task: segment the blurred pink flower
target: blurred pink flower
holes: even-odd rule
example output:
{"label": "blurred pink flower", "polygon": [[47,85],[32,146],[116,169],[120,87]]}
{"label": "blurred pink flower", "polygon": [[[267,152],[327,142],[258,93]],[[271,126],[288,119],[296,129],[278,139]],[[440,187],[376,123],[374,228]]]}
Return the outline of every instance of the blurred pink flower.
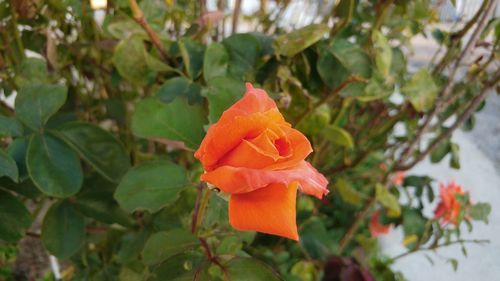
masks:
{"label": "blurred pink flower", "polygon": [[198,23],[203,26],[211,25],[212,26],[216,25],[224,17],[224,13],[221,11],[209,11],[211,12],[206,12],[203,14],[201,16],[198,20]]}
{"label": "blurred pink flower", "polygon": [[403,171],[399,171],[394,174],[392,181],[394,185],[398,186],[402,185],[406,176],[406,173]]}

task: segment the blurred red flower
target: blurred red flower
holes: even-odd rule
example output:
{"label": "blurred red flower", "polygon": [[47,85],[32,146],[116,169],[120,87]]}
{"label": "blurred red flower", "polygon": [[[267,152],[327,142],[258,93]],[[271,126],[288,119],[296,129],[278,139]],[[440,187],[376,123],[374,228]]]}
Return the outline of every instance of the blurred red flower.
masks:
{"label": "blurred red flower", "polygon": [[436,218],[439,218],[442,223],[444,224],[448,223],[457,225],[460,212],[463,207],[457,198],[457,195],[463,195],[465,194],[460,185],[453,181],[450,181],[446,187],[442,182],[440,185],[440,201],[434,213]]}
{"label": "blurred red flower", "polygon": [[390,230],[392,225],[388,224],[389,225],[384,225],[380,223],[380,210],[377,210],[372,216],[370,221],[369,228],[370,232],[373,237],[377,237],[383,234],[387,234]]}

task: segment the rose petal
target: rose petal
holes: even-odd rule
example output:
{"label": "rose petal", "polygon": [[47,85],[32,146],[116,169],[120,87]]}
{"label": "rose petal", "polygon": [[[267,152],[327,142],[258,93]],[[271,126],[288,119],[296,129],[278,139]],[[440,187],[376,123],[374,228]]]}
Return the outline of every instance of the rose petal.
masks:
{"label": "rose petal", "polygon": [[266,187],[248,193],[231,195],[229,203],[229,216],[230,224],[236,229],[246,231],[256,231],[284,237],[298,241],[298,235],[296,221],[296,199],[297,183],[293,183],[288,186],[281,184],[272,184]]}
{"label": "rose petal", "polygon": [[225,155],[218,163],[218,165],[223,166],[244,167],[258,169],[263,168],[274,163],[283,157],[280,154],[273,141],[279,137],[269,129],[267,129],[255,138],[250,140],[244,140],[234,149]]}
{"label": "rose petal", "polygon": [[244,140],[234,149],[225,155],[217,164],[219,166],[224,166],[243,167],[255,169],[261,169],[274,170],[287,168],[297,166],[299,162],[305,159],[312,151],[311,145],[305,136],[298,131],[287,126],[280,126],[282,127],[274,130],[267,129],[254,139]]}
{"label": "rose petal", "polygon": [[239,167],[223,166],[209,172],[204,173],[201,177],[202,180],[211,183],[227,193],[236,194],[250,192],[267,186],[274,183],[281,183],[288,185],[295,181],[299,182],[301,192],[315,196],[320,199],[329,192],[326,187],[328,183],[326,178],[309,164],[305,161],[301,161],[297,166],[282,170],[264,170]]}
{"label": "rose petal", "polygon": [[[291,156],[286,158],[280,159],[275,163],[265,167],[270,170],[275,170],[288,168],[293,167],[299,164],[303,160],[313,151],[310,143],[306,137],[299,131],[290,127],[281,127],[286,136],[286,140],[291,150]],[[279,146],[279,142],[275,144]]]}
{"label": "rose petal", "polygon": [[206,170],[212,170],[219,160],[241,143],[243,139],[247,139],[256,137],[268,128],[274,126],[278,123],[285,123],[283,117],[279,111],[275,108],[267,111],[244,116],[235,116],[230,120],[225,119],[218,122],[210,127],[207,133],[195,155],[202,163]]}

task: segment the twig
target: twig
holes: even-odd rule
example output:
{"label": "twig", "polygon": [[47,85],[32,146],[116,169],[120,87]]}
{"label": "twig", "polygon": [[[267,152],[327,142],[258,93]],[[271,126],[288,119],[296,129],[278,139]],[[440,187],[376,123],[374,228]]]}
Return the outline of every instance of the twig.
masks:
{"label": "twig", "polygon": [[168,146],[172,148],[185,150],[186,151],[193,152],[196,150],[187,147],[184,142],[180,141],[171,140],[162,138],[153,138],[149,139],[153,142],[154,142]]}
{"label": "twig", "polygon": [[336,88],[330,93],[325,95],[315,104],[298,116],[294,123],[297,125],[298,124],[304,120],[307,116],[313,112],[322,105],[327,103],[331,101],[340,92],[350,84],[354,82],[360,82],[364,83],[368,82],[364,78],[357,76],[350,76],[344,81]]}
{"label": "twig", "polygon": [[133,17],[136,22],[144,29],[150,38],[152,43],[156,48],[159,52],[163,60],[168,60],[168,56],[159,38],[156,33],[155,33],[147,22],[142,11],[138,5],[136,0],[129,0],[129,4],[132,11]]}
{"label": "twig", "polygon": [[427,117],[423,124],[418,130],[415,137],[409,143],[402,153],[398,162],[398,166],[405,162],[409,158],[418,142],[427,131],[434,117],[439,113],[442,108],[442,104],[454,86],[454,79],[458,69],[462,62],[476,43],[485,27],[488,19],[495,7],[498,0],[492,0],[486,8],[481,19],[463,51],[460,54],[448,76],[448,80],[445,86],[438,96],[438,97],[432,110]]}
{"label": "twig", "polygon": [[350,163],[349,164],[343,163],[337,166],[333,167],[329,169],[325,172],[326,174],[331,175],[336,174],[345,170],[348,168],[350,168],[356,166],[364,160],[372,151],[373,150],[364,150],[366,151],[362,151],[360,155]]}
{"label": "twig", "polygon": [[200,243],[205,251],[207,257],[210,262],[212,262],[219,267],[222,271],[226,280],[231,280],[225,267],[220,262],[217,256],[213,255],[209,246],[206,240],[205,239],[200,237],[199,239]]}
{"label": "twig", "polygon": [[421,251],[431,251],[435,250],[439,248],[446,247],[456,244],[472,243],[481,244],[486,244],[490,242],[489,240],[483,239],[462,239],[450,242],[436,245],[427,247],[425,248],[416,248],[403,253],[391,258],[392,263],[396,260],[416,252]]}
{"label": "twig", "polygon": [[26,231],[25,234],[28,236],[35,238],[39,238],[42,236],[38,233],[30,231]]}
{"label": "twig", "polygon": [[476,24],[479,18],[488,5],[489,0],[485,0],[475,14],[466,24],[461,30],[454,33],[450,35],[450,41],[447,48],[447,52],[443,56],[437,66],[433,69],[433,74],[436,74],[442,71],[446,64],[451,54],[451,51],[461,40],[474,24]]}
{"label": "twig", "polygon": [[394,0],[378,0],[376,6],[375,5],[376,12],[376,16],[374,24],[373,22],[373,26],[370,30],[370,33],[365,43],[365,47],[371,46],[373,42],[372,39],[372,35],[374,31],[379,31],[386,18],[389,7],[393,4]]}
{"label": "twig", "polygon": [[231,29],[232,34],[236,33],[237,31],[238,23],[241,10],[241,6],[242,0],[236,0],[233,14],[232,25],[232,31]]}
{"label": "twig", "polygon": [[[352,239],[363,221],[370,213],[370,211],[377,201],[376,195],[375,191],[370,198],[366,202],[363,208],[357,215],[355,219],[347,231],[339,242],[339,246],[337,252],[338,255],[341,255]],[[384,176],[381,182],[384,185],[386,185],[389,179],[389,175],[392,173],[389,170]]]}
{"label": "twig", "polygon": [[86,232],[89,233],[97,234],[109,232],[110,228],[106,226],[97,226],[91,227],[93,226],[87,226],[86,228]]}
{"label": "twig", "polygon": [[[201,222],[201,219],[203,216],[204,209],[206,208],[208,202],[209,190],[204,182],[200,182],[197,187],[198,191],[191,222],[191,232],[196,235],[198,226]],[[200,243],[204,250],[208,260],[216,265],[220,267],[223,272],[226,279],[230,280],[227,272],[225,267],[221,264],[217,256],[213,255],[209,245],[205,238],[197,237]]]}
{"label": "twig", "polygon": [[377,15],[376,20],[371,30],[379,30],[383,23],[387,14],[388,9],[394,1],[394,0],[383,0],[378,3],[377,4],[376,9]]}
{"label": "twig", "polygon": [[406,165],[396,165],[395,170],[408,170],[414,166],[423,159],[438,146],[441,142],[450,137],[452,133],[466,121],[473,113],[481,103],[485,99],[491,88],[495,87],[500,80],[500,71],[498,71],[496,77],[490,81],[486,83],[482,90],[478,95],[473,98],[470,104],[466,109],[457,119],[454,124],[433,141],[427,148],[427,149],[416,157],[413,161]]}
{"label": "twig", "polygon": [[201,204],[203,196],[204,187],[206,187],[205,183],[204,182],[200,182],[197,187],[198,193],[197,191],[197,196],[192,216],[191,225],[191,232],[195,235],[197,231],[197,227],[199,223],[198,220],[200,209]]}
{"label": "twig", "polygon": [[339,246],[337,250],[337,254],[341,255],[349,243],[352,239],[354,235],[357,231],[366,216],[368,216],[370,210],[375,203],[376,202],[376,198],[374,195],[368,199],[363,208],[357,215],[354,221],[340,241]]}

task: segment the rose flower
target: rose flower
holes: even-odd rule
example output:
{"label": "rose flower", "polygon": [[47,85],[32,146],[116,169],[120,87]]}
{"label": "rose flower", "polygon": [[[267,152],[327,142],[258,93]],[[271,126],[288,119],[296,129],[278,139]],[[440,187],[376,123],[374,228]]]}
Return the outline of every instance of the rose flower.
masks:
{"label": "rose flower", "polygon": [[213,184],[223,191],[231,195],[229,202],[229,220],[231,225],[238,230],[252,230],[298,240],[296,220],[296,190],[321,198],[328,193],[326,178],[304,160],[312,151],[311,145],[305,136],[286,122],[273,101],[264,90],[254,88],[247,82],[245,96],[224,112],[218,121],[209,128],[207,133],[195,155],[201,162],[205,171],[200,180]]}

